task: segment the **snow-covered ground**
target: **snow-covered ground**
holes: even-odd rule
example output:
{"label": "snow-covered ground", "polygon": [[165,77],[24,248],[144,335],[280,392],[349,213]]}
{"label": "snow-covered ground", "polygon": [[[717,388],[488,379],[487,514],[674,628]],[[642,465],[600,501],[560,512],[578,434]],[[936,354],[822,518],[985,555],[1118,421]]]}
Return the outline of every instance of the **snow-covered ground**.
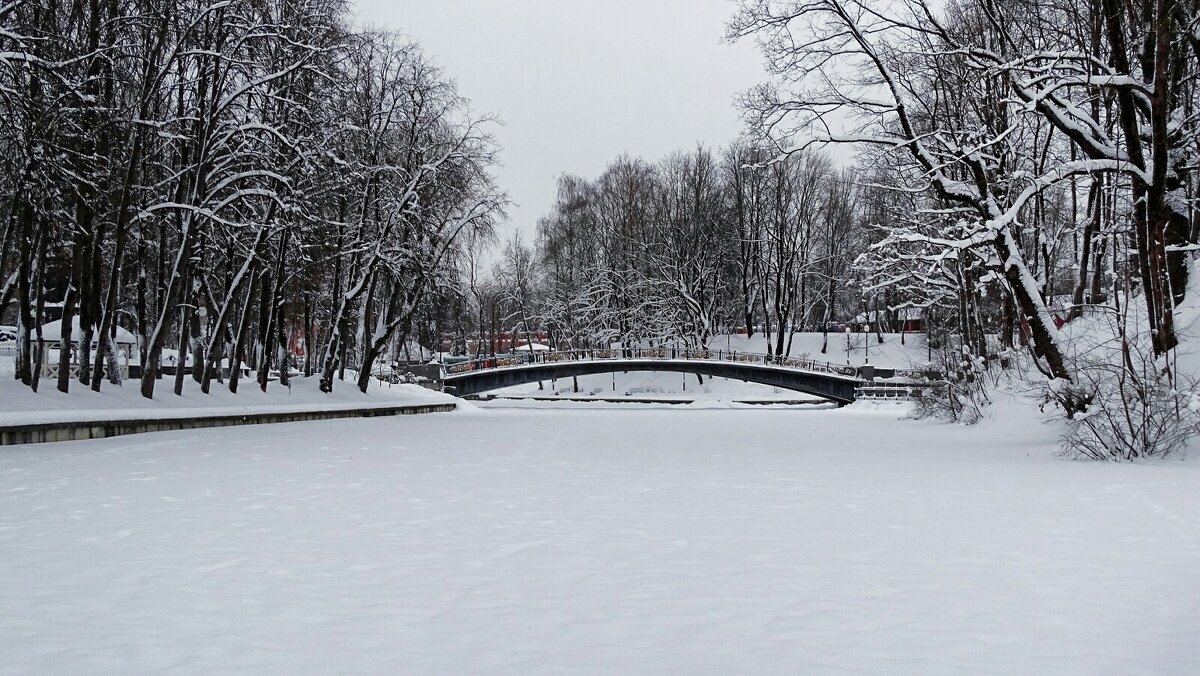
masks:
{"label": "snow-covered ground", "polygon": [[268,390],[263,392],[252,378],[241,382],[237,394],[230,393],[225,385],[213,382],[208,395],[188,376],[182,396],[174,395],[174,377],[165,377],[157,384],[154,398],[148,401],[140,395],[140,381],[132,380],[120,385],[104,384],[99,394],[74,381],[67,395],[56,390],[54,381],[42,380],[37,393],[0,372],[0,426],[9,425],[74,421],[161,418],[184,418],[202,415],[226,415],[299,411],[331,410],[424,403],[431,401],[456,401],[453,397],[412,385],[391,385],[374,382],[368,393],[359,392],[353,381],[336,381],[333,393],[327,394],[318,391],[318,377],[293,379],[290,388],[280,386],[278,382],[269,383]]}
{"label": "snow-covered ground", "polygon": [[1055,432],[1022,410],[997,407],[1004,416],[970,428],[901,420],[901,407],[860,403],[840,410],[674,408],[557,410],[475,409],[440,416],[334,421],[158,434],[0,449],[0,673],[718,673],[1022,673],[1057,674],[1196,673],[1200,666],[1200,462],[1113,465],[1055,458]]}
{"label": "snow-covered ground", "polygon": [[[851,333],[848,341],[845,333],[831,333],[828,337],[828,343],[825,353],[820,352],[826,338],[820,333],[805,332],[792,334],[790,356],[803,356],[820,361],[858,366],[869,363],[880,367],[895,368],[907,368],[928,365],[930,358],[926,336],[922,333],[884,333],[882,344],[874,333]],[[765,353],[767,349],[767,338],[760,333],[750,337],[743,335],[721,335],[712,339],[709,346],[714,350],[730,349],[744,352]]]}

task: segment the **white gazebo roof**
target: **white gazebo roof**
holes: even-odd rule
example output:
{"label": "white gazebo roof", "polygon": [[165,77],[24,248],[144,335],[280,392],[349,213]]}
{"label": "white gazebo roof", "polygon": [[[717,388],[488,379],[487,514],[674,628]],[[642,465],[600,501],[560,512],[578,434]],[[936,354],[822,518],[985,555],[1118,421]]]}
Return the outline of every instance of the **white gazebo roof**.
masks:
{"label": "white gazebo roof", "polygon": [[[61,340],[62,328],[61,319],[42,325],[42,339],[48,342],[56,342]],[[137,344],[136,337],[130,332],[116,326],[115,339],[116,344],[129,345]],[[79,319],[77,315],[73,319],[71,336],[72,342],[78,342],[82,336],[82,331]],[[94,334],[93,341],[98,338]]]}
{"label": "white gazebo roof", "polygon": [[519,345],[513,348],[514,350],[539,351],[549,351],[551,348],[547,345],[537,342],[526,344]]}

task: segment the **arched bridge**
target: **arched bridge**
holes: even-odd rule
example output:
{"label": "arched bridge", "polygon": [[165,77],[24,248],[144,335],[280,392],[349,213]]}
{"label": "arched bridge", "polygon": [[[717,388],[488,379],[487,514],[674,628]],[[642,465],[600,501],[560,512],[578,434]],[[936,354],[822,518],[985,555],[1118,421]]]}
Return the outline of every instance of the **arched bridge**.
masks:
{"label": "arched bridge", "polygon": [[669,371],[735,379],[802,392],[845,404],[854,402],[857,388],[875,377],[910,376],[922,374],[864,367],[843,366],[809,359],[772,356],[732,351],[700,350],[683,350],[667,348],[632,348],[624,349],[559,352],[537,352],[527,355],[475,360],[447,366],[444,384],[460,397],[528,383],[567,377],[631,371]]}

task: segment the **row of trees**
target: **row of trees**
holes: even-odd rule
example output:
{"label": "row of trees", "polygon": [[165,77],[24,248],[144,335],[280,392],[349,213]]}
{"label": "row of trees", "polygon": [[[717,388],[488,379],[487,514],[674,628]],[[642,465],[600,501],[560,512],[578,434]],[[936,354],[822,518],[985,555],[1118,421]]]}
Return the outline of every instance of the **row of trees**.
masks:
{"label": "row of trees", "polygon": [[[998,347],[984,337],[1000,332],[1009,347],[1027,338],[1010,304],[1000,301],[1000,281],[967,262],[942,256],[932,268],[904,249],[895,225],[920,217],[919,187],[897,190],[906,178],[886,157],[867,155],[841,168],[825,153],[810,149],[785,155],[746,140],[716,151],[703,147],[677,152],[656,163],[622,155],[593,180],[568,175],[560,177],[558,198],[528,244],[519,233],[506,243],[489,278],[476,265],[467,273],[470,314],[461,324],[486,333],[545,333],[555,346],[565,348],[671,342],[705,348],[716,335],[732,332],[763,333],[768,353],[789,355],[794,331],[824,331],[840,324],[868,324],[875,332],[902,331],[912,320],[964,336],[978,355],[993,355]],[[1048,255],[1033,262],[1043,292],[1050,295],[1063,288],[1064,259],[1055,243],[1036,242]]]}
{"label": "row of trees", "polygon": [[[1181,413],[1172,351],[1181,339],[1174,314],[1184,295],[1197,234],[1197,163],[1200,140],[1196,79],[1200,71],[1200,5],[1186,0],[956,0],[936,8],[924,0],[740,0],[728,37],[758,42],[774,80],[749,92],[744,103],[755,127],[788,155],[816,146],[849,144],[859,149],[879,174],[874,183],[892,187],[891,210],[878,216],[887,233],[870,249],[871,287],[899,289],[926,305],[956,299],[960,314],[970,315],[980,297],[999,297],[1009,324],[1027,325],[1035,361],[1051,384],[1047,391],[1072,416],[1134,420],[1164,408]],[[1087,311],[1112,321],[1113,350],[1082,349],[1077,331],[1062,330],[1060,321],[1077,319]],[[1120,392],[1106,392],[1087,374],[1098,354],[1119,373]],[[1091,445],[1137,455],[1111,437],[1155,425],[1109,424],[1109,439]],[[1053,298],[1069,294],[1064,316],[1053,317]],[[984,341],[963,335],[969,351],[985,352]]]}
{"label": "row of trees", "polygon": [[539,221],[534,242],[526,243],[519,234],[505,244],[490,285],[490,295],[476,294],[474,307],[485,309],[480,324],[485,326],[488,314],[503,316],[515,331],[545,331],[554,344],[565,349],[601,345],[672,341],[705,348],[717,334],[740,327],[769,336],[769,351],[787,353],[792,329],[818,329],[866,310],[861,289],[851,288],[851,265],[867,233],[856,204],[860,187],[852,171],[839,169],[824,155],[810,152],[768,165],[769,154],[743,143],[717,151],[703,147],[673,154],[655,164],[627,156],[618,157],[594,181],[570,175],[559,178],[558,197],[551,213]]}
{"label": "row of trees", "polygon": [[[505,204],[489,173],[496,150],[485,119],[474,115],[449,79],[411,42],[384,32],[352,30],[341,0],[73,0],[47,3],[16,0],[0,7],[0,314],[15,316],[19,332],[16,378],[37,389],[44,344],[40,331],[47,304],[62,305],[63,330],[58,389],[70,388],[71,339],[80,345],[78,381],[98,390],[105,379],[117,381],[112,337],[120,324],[140,335],[143,396],[153,397],[165,346],[175,345],[206,393],[228,363],[229,388],[236,391],[242,363],[252,366],[263,389],[275,367],[286,378],[289,337],[303,335],[306,374],[319,373],[325,392],[347,366],[357,370],[364,389],[375,360],[408,329],[423,300],[454,284],[453,267],[464,233],[487,232]],[[174,391],[180,393],[185,375],[177,369]]]}

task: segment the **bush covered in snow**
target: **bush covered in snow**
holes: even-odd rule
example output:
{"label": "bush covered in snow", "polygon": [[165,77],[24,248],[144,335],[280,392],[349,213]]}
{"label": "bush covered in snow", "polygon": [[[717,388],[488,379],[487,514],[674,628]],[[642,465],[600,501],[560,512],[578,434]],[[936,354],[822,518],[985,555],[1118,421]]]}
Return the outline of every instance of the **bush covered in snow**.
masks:
{"label": "bush covered in snow", "polygon": [[1091,402],[1087,409],[1069,418],[1061,452],[1071,457],[1118,461],[1167,456],[1181,450],[1189,438],[1200,433],[1200,395],[1194,374],[1178,368],[1174,352],[1154,358],[1149,332],[1138,322],[1129,321],[1130,303],[1126,302],[1121,309],[1105,307],[1100,315],[1079,319],[1070,332],[1075,350],[1071,357],[1078,380],[1076,387],[1090,391]]}
{"label": "bush covered in snow", "polygon": [[[1188,440],[1200,434],[1200,386],[1191,364],[1179,365],[1175,352],[1155,358],[1149,332],[1129,315],[1140,311],[1136,295],[1113,305],[1097,306],[1063,328],[1071,371],[1077,374],[1075,383],[1059,379],[1045,380],[1035,368],[1035,362],[1019,349],[1007,350],[988,358],[974,355],[969,348],[952,339],[934,352],[934,367],[944,374],[944,387],[925,390],[914,410],[916,416],[972,424],[986,416],[996,388],[1023,390],[1046,411],[1057,410],[1064,414],[1060,453],[1071,458],[1119,461],[1166,457],[1182,451]],[[1083,411],[1069,411],[1061,404],[1066,399],[1089,402]]]}
{"label": "bush covered in snow", "polygon": [[986,408],[991,404],[989,389],[995,386],[999,380],[1006,377],[999,365],[998,360],[991,360],[972,354],[968,347],[957,341],[943,341],[933,352],[933,369],[943,374],[943,386],[924,389],[914,409],[915,416],[973,424],[984,418]]}

